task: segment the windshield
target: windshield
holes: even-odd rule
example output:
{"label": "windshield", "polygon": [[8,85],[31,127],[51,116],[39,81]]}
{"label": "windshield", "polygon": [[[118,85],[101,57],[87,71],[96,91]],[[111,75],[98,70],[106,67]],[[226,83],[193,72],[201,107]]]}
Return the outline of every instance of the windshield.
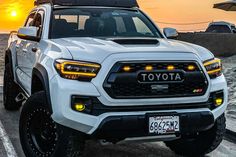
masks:
{"label": "windshield", "polygon": [[111,8],[77,8],[67,9],[63,8],[65,9],[60,9],[54,10],[53,15],[51,31],[51,38],[81,37],[115,38],[120,37],[145,37],[158,38],[162,37],[159,31],[153,24],[149,19],[140,12],[135,10],[126,10]]}

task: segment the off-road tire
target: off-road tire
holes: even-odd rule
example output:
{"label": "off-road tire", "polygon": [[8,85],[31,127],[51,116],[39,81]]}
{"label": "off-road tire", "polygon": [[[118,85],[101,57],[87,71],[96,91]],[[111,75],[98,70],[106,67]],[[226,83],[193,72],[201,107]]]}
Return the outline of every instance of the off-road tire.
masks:
{"label": "off-road tire", "polygon": [[39,92],[32,95],[26,102],[23,107],[22,112],[20,118],[20,125],[19,127],[21,144],[26,157],[81,157],[84,147],[85,136],[81,133],[79,133],[73,130],[60,125],[53,121],[51,117],[51,112],[45,98],[45,92]]}
{"label": "off-road tire", "polygon": [[12,68],[10,63],[8,63],[5,65],[4,78],[3,95],[3,99],[4,103],[3,103],[6,110],[13,111],[19,110],[19,109],[21,106],[22,102],[16,102],[15,99],[20,92],[20,87],[14,82],[14,78]]}
{"label": "off-road tire", "polygon": [[215,123],[214,127],[207,131],[199,133],[199,135],[194,138],[188,139],[179,139],[174,141],[166,142],[165,142],[168,147],[177,154],[180,155],[184,156],[199,157],[209,153],[216,149],[219,146],[223,139],[226,129],[226,119],[224,114],[218,118]]}

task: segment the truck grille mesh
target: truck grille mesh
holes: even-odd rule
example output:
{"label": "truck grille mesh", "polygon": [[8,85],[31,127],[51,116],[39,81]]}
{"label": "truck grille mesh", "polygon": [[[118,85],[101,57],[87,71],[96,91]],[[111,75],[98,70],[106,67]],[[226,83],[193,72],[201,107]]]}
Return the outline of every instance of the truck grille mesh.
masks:
{"label": "truck grille mesh", "polygon": [[[123,99],[146,98],[165,98],[184,97],[197,96],[201,96],[205,94],[208,86],[208,82],[206,77],[204,73],[200,67],[196,62],[157,62],[137,63],[121,62],[117,62],[113,67],[109,73],[103,85],[105,90],[109,96],[115,99]],[[153,67],[152,71],[156,71],[161,70],[159,71],[166,70],[168,65],[173,65],[175,68],[175,70],[182,70],[185,74],[185,78],[183,82],[170,82],[164,83],[166,82],[158,83],[159,82],[151,83],[141,83],[137,80],[137,76],[140,71],[144,71],[146,66],[151,66]],[[168,86],[167,90],[156,91],[152,89],[152,85],[163,85]],[[130,72],[124,72],[123,67],[125,66],[130,66]],[[195,69],[190,71],[186,68],[190,65],[194,65]]]}

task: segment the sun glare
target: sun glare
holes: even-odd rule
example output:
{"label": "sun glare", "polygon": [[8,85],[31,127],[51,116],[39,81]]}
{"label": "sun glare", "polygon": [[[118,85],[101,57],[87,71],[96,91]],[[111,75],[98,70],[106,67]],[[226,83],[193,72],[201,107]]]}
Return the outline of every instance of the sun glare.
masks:
{"label": "sun glare", "polygon": [[16,17],[17,16],[17,12],[15,11],[11,11],[11,15],[12,17]]}

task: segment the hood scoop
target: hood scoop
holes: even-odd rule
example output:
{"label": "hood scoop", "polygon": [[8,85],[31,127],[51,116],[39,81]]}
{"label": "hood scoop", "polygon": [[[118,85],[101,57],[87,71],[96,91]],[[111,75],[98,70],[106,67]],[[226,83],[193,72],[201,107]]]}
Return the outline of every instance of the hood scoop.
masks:
{"label": "hood scoop", "polygon": [[159,44],[159,41],[157,39],[153,38],[111,38],[107,40],[110,40],[121,45],[137,45],[135,44],[142,45],[155,45]]}

